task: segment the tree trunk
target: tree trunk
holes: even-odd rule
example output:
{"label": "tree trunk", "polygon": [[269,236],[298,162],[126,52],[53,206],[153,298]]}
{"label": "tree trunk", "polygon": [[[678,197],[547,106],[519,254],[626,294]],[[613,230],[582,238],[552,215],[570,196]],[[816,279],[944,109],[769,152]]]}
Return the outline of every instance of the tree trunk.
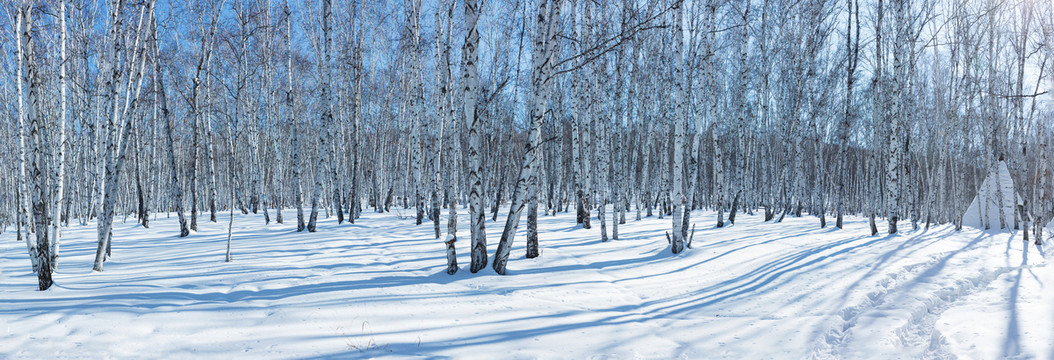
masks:
{"label": "tree trunk", "polygon": [[[48,231],[48,204],[49,192],[47,184],[48,151],[46,141],[45,126],[42,112],[41,95],[42,87],[40,73],[36,63],[35,42],[33,35],[33,12],[31,4],[25,0],[20,7],[20,51],[25,60],[21,60],[25,68],[21,81],[29,85],[24,115],[30,124],[29,139],[31,144],[29,184],[31,188],[30,199],[32,215],[29,228],[34,235],[33,240],[26,240],[30,255],[38,280],[38,287],[41,291],[49,289],[52,284],[52,257]],[[23,95],[20,91],[19,96]]]}
{"label": "tree trunk", "polygon": [[524,152],[523,162],[512,200],[512,205],[495,256],[493,267],[496,273],[504,275],[506,272],[506,266],[514,235],[524,207],[529,188],[536,184],[537,179],[536,168],[539,162],[538,148],[541,142],[540,130],[545,113],[553,76],[553,65],[560,10],[561,0],[550,0],[548,1],[539,1],[537,5],[538,11],[533,50],[533,60],[531,81],[534,89],[531,98],[529,117],[530,123],[526,148]]}
{"label": "tree trunk", "polygon": [[886,167],[886,209],[889,225],[888,234],[895,234],[897,230],[897,223],[899,219],[900,197],[900,181],[899,176],[903,145],[900,139],[901,131],[903,100],[905,76],[903,70],[905,40],[907,41],[906,31],[905,4],[906,0],[894,0],[896,35],[893,58],[892,97],[889,122],[890,133],[888,138],[889,144],[888,157]]}
{"label": "tree trunk", "polygon": [[487,265],[487,261],[482,174],[481,134],[483,121],[477,113],[478,72],[477,68],[479,35],[477,25],[479,14],[479,5],[477,0],[464,0],[465,38],[463,50],[462,67],[463,86],[462,90],[463,102],[463,115],[465,123],[468,128],[468,180],[470,188],[469,201],[471,240],[471,263],[470,272],[475,273]]}
{"label": "tree trunk", "polygon": [[[674,134],[673,155],[673,164],[671,176],[672,188],[670,195],[673,202],[671,251],[675,254],[679,253],[685,249],[685,240],[683,236],[683,210],[687,200],[684,191],[685,133],[687,121],[686,116],[686,105],[687,101],[684,88],[684,60],[682,53],[684,41],[683,37],[682,22],[686,7],[682,1],[678,0],[675,4],[673,26],[674,43],[673,60],[674,64],[673,75],[673,86],[672,103],[674,108],[673,121]],[[720,158],[714,161],[719,162]]]}
{"label": "tree trunk", "polygon": [[157,35],[156,22],[156,16],[153,21],[154,25],[153,33],[154,53],[153,57],[155,69],[154,69],[156,89],[161,113],[162,121],[164,125],[166,137],[166,149],[168,164],[171,170],[170,185],[170,193],[178,216],[180,227],[180,237],[185,237],[189,235],[189,231],[184,213],[183,204],[183,192],[178,180],[179,168],[177,164],[175,155],[174,138],[172,127],[171,113],[168,106],[167,95],[164,80],[164,73],[161,66],[159,49],[160,43]]}
{"label": "tree trunk", "polygon": [[338,213],[338,221],[342,221],[343,217],[339,193],[339,187],[336,181],[336,163],[332,156],[326,156],[329,144],[333,142],[333,110],[331,98],[331,73],[330,59],[332,36],[331,26],[332,8],[331,0],[322,0],[323,45],[321,57],[322,62],[319,66],[321,80],[320,101],[321,114],[320,121],[322,133],[319,137],[319,143],[317,147],[317,156],[315,182],[312,194],[312,208],[307,228],[309,232],[316,232],[318,212],[322,193],[325,164],[329,165],[334,181],[333,186],[334,190],[333,203],[329,205]]}

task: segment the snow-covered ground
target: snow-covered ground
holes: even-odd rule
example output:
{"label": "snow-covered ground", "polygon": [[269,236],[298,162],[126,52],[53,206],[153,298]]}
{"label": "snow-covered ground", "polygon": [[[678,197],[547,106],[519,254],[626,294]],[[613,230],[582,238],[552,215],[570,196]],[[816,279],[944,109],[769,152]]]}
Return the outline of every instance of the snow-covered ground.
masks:
{"label": "snow-covered ground", "polygon": [[[0,358],[414,358],[736,358],[1054,358],[1054,273],[1040,250],[1007,233],[987,233],[972,229],[956,232],[947,226],[915,231],[905,222],[897,236],[869,236],[865,219],[848,218],[845,230],[820,229],[815,217],[788,218],[782,224],[762,223],[760,216],[741,216],[738,225],[714,229],[714,213],[697,211],[694,249],[672,256],[664,235],[670,219],[647,218],[620,226],[620,241],[599,242],[599,225],[589,230],[574,226],[573,213],[540,219],[542,257],[524,260],[523,230],[514,247],[508,276],[497,276],[489,267],[476,275],[469,272],[467,219],[462,214],[457,257],[463,269],[453,276],[445,274],[444,244],[435,239],[431,224],[414,226],[411,218],[368,212],[353,225],[337,225],[333,217],[321,221],[318,233],[296,233],[294,211],[285,211],[286,224],[263,225],[262,215],[234,216],[233,263],[224,263],[226,213],[219,224],[200,219],[201,232],[178,239],[175,218],[158,218],[149,229],[118,221],[114,229],[113,256],[102,273],[92,273],[95,225],[66,229],[55,288],[39,293],[24,247],[9,230],[0,239]],[[494,249],[501,225],[488,222],[490,249]]]}

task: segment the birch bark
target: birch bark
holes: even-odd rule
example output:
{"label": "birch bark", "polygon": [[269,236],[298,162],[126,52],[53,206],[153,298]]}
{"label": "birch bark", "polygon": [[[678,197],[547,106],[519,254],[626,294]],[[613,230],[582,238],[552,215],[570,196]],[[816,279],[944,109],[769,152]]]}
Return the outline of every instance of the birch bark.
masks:
{"label": "birch bark", "polygon": [[493,269],[504,276],[513,238],[526,202],[529,188],[537,182],[538,148],[541,143],[541,126],[547,107],[548,95],[552,88],[554,53],[560,15],[561,0],[550,0],[537,2],[537,18],[532,59],[532,71],[531,80],[533,88],[530,105],[530,126],[527,143],[509,214],[495,256]]}

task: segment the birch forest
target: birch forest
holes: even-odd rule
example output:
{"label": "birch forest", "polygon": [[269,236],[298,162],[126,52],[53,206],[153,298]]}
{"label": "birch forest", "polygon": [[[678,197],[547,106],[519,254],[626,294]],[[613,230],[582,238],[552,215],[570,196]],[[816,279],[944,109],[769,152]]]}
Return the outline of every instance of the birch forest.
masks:
{"label": "birch forest", "polygon": [[[597,243],[620,240],[620,227],[651,216],[669,224],[664,236],[648,240],[664,244],[671,258],[709,240],[700,230],[728,228],[748,216],[779,226],[785,219],[805,217],[817,228],[842,229],[844,217],[867,218],[869,235],[876,237],[943,224],[961,228],[964,214],[993,168],[1004,162],[1017,192],[1011,214],[997,207],[999,221],[985,228],[1018,230],[1037,245],[1049,237],[1042,230],[1054,215],[1054,4],[1046,0],[32,0],[2,0],[0,56],[0,228],[24,243],[41,291],[53,286],[52,273],[64,270],[63,231],[75,225],[96,228],[94,270],[101,273],[126,237],[114,225],[132,221],[159,233],[192,239],[206,223],[242,222],[294,224],[303,234],[326,230],[316,224],[333,217],[340,226],[355,226],[367,212],[396,214],[405,227],[427,227],[447,260],[445,273],[491,269],[500,274],[525,254],[513,252],[515,242],[526,242],[526,258],[542,257],[546,241],[561,236],[538,230],[539,218],[570,213],[566,226],[588,229]],[[236,261],[238,236],[227,232],[226,261]],[[470,229],[469,238],[457,238],[458,226]],[[457,264],[458,253],[470,255],[470,264]],[[295,218],[283,217],[282,209],[295,209]],[[690,217],[702,210],[717,216]]]}

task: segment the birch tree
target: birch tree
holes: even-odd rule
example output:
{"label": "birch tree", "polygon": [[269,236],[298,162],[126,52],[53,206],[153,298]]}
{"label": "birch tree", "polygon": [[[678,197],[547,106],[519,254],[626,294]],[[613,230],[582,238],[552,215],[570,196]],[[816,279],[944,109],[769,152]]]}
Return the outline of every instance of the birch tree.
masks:
{"label": "birch tree", "polygon": [[[119,92],[121,80],[121,69],[118,60],[123,50],[123,42],[117,28],[121,27],[121,11],[123,0],[116,0],[110,16],[117,19],[113,22],[114,31],[114,61],[110,66],[112,73],[108,101],[112,100],[113,107],[106,125],[107,133],[113,134],[113,139],[108,138],[104,140],[106,152],[105,157],[105,174],[103,186],[103,199],[98,221],[98,247],[96,252],[94,270],[102,271],[104,258],[108,256],[112,237],[111,231],[121,170],[126,159],[128,146],[131,141],[129,135],[133,126],[133,117],[127,114],[137,112],[140,92],[142,88],[143,72],[145,65],[145,29],[152,28],[151,24],[144,24],[144,15],[153,11],[155,1],[150,1],[140,9],[133,51],[129,63],[133,71],[124,82],[124,90]],[[120,93],[124,94],[124,106],[121,106]]]}
{"label": "birch tree", "polygon": [[[842,120],[838,130],[839,164],[839,170],[837,174],[838,187],[835,196],[836,228],[842,229],[843,225],[844,204],[846,193],[846,185],[849,175],[848,163],[849,135],[853,117],[853,96],[855,76],[859,55],[859,39],[860,33],[859,10],[856,0],[846,0],[847,6],[846,37],[846,95],[844,103],[844,110]],[[854,20],[855,22],[855,37],[854,34]]]}
{"label": "birch tree", "polygon": [[45,125],[42,117],[41,88],[41,77],[36,60],[36,52],[33,31],[34,24],[33,15],[34,10],[30,2],[23,0],[18,9],[19,33],[19,51],[23,68],[20,82],[26,84],[26,93],[19,92],[19,96],[25,96],[24,113],[20,111],[20,118],[24,117],[29,125],[29,139],[30,144],[28,184],[32,191],[28,194],[32,211],[27,213],[30,220],[26,223],[33,236],[26,241],[38,282],[38,287],[41,291],[49,289],[52,284],[52,257],[48,226],[48,196],[46,171],[48,158],[45,140]]}
{"label": "birch tree", "polygon": [[54,174],[52,202],[51,208],[53,209],[52,224],[49,235],[51,246],[50,252],[51,258],[50,265],[54,271],[57,267],[57,260],[59,253],[59,248],[61,232],[61,222],[65,197],[66,157],[66,150],[68,146],[66,133],[68,112],[67,95],[67,49],[66,0],[59,0],[59,19],[60,35],[59,39],[60,55],[59,75],[60,89],[59,138],[58,145],[55,150],[57,161]]}
{"label": "birch tree", "polygon": [[886,208],[888,223],[888,234],[895,234],[897,230],[897,222],[899,218],[900,198],[900,181],[899,176],[903,146],[900,138],[902,130],[901,123],[905,76],[904,68],[905,54],[905,44],[907,40],[906,7],[911,5],[905,4],[908,0],[893,0],[894,12],[894,24],[896,31],[896,37],[894,41],[892,90],[890,106],[889,131],[889,148],[886,169]]}
{"label": "birch tree", "polygon": [[[322,0],[322,22],[323,42],[319,56],[319,69],[321,84],[319,105],[321,114],[320,121],[321,133],[318,139],[315,184],[313,189],[311,214],[307,226],[309,232],[316,232],[319,203],[323,186],[325,164],[329,165],[330,171],[336,180],[336,164],[332,157],[327,155],[327,144],[333,141],[333,118],[331,78],[330,56],[332,40],[332,31],[331,27],[332,7],[331,0]],[[340,202],[339,188],[334,182],[334,194],[332,208],[339,213],[338,219],[342,220],[342,210]]]}
{"label": "birch tree", "polygon": [[483,170],[481,155],[482,138],[481,134],[483,122],[477,113],[478,70],[477,70],[479,35],[477,25],[479,17],[479,3],[475,0],[463,0],[464,4],[465,38],[462,50],[462,75],[463,119],[468,129],[467,152],[468,168],[470,227],[471,233],[471,261],[470,272],[475,273],[485,267],[487,263],[484,205],[482,175]]}
{"label": "birch tree", "polygon": [[284,0],[284,10],[286,21],[287,68],[287,89],[285,98],[286,110],[286,114],[291,131],[291,143],[290,147],[293,178],[294,201],[296,205],[297,213],[297,231],[300,232],[305,229],[302,188],[302,180],[299,155],[300,151],[299,136],[300,130],[294,114],[293,84],[293,60],[292,31],[292,14],[288,4],[288,0]]}
{"label": "birch tree", "polygon": [[[673,64],[673,88],[672,92],[674,140],[673,146],[672,171],[671,176],[672,182],[670,195],[673,201],[671,249],[674,254],[680,253],[685,247],[685,241],[683,231],[683,213],[687,200],[684,187],[684,176],[685,156],[684,152],[686,137],[685,130],[687,122],[686,113],[686,100],[684,88],[684,59],[681,53],[684,47],[683,18],[686,9],[682,0],[677,0],[674,4],[672,29],[674,38],[672,58]],[[715,159],[716,163],[722,160]]]}
{"label": "birch tree", "polygon": [[[439,201],[439,186],[441,182],[441,169],[446,169],[446,193],[448,212],[447,237],[445,241],[447,249],[447,273],[453,275],[458,269],[455,245],[457,238],[457,220],[458,192],[460,140],[458,136],[456,116],[456,111],[453,100],[453,81],[450,68],[451,38],[453,28],[455,1],[451,1],[447,9],[445,18],[441,18],[439,10],[436,14],[436,53],[438,97],[438,116],[440,120],[441,132],[439,138],[441,143],[437,147],[441,152],[445,151],[445,162],[443,156],[438,156],[436,162],[436,185],[434,197],[435,201]],[[434,215],[438,233],[439,214],[437,209]]]}
{"label": "birch tree", "polygon": [[180,237],[185,237],[189,235],[189,231],[185,217],[183,194],[183,190],[179,183],[179,167],[176,161],[175,142],[173,131],[172,122],[164,79],[160,53],[160,36],[158,36],[156,16],[152,11],[152,21],[154,26],[152,30],[154,50],[153,56],[155,88],[157,92],[161,118],[164,125],[167,160],[170,171],[170,191],[180,225]]}
{"label": "birch tree", "polygon": [[538,148],[541,142],[541,126],[547,107],[547,102],[553,76],[554,51],[560,17],[561,0],[550,0],[537,2],[537,21],[535,27],[535,36],[532,48],[532,68],[531,81],[533,89],[531,96],[529,115],[530,123],[523,160],[512,201],[512,205],[496,252],[493,269],[504,276],[513,238],[523,211],[530,186],[537,181],[536,169],[539,155]]}
{"label": "birch tree", "polygon": [[407,196],[412,196],[413,204],[417,211],[416,220],[417,225],[421,224],[425,215],[424,211],[423,180],[423,168],[424,160],[422,150],[422,138],[421,129],[422,125],[420,108],[423,101],[423,88],[421,71],[422,63],[420,45],[420,20],[421,14],[420,10],[421,4],[420,0],[404,0],[407,14],[407,22],[408,40],[407,49],[410,57],[406,60],[409,71],[409,91],[406,95],[407,114],[410,119],[410,164],[412,180],[411,191]]}

